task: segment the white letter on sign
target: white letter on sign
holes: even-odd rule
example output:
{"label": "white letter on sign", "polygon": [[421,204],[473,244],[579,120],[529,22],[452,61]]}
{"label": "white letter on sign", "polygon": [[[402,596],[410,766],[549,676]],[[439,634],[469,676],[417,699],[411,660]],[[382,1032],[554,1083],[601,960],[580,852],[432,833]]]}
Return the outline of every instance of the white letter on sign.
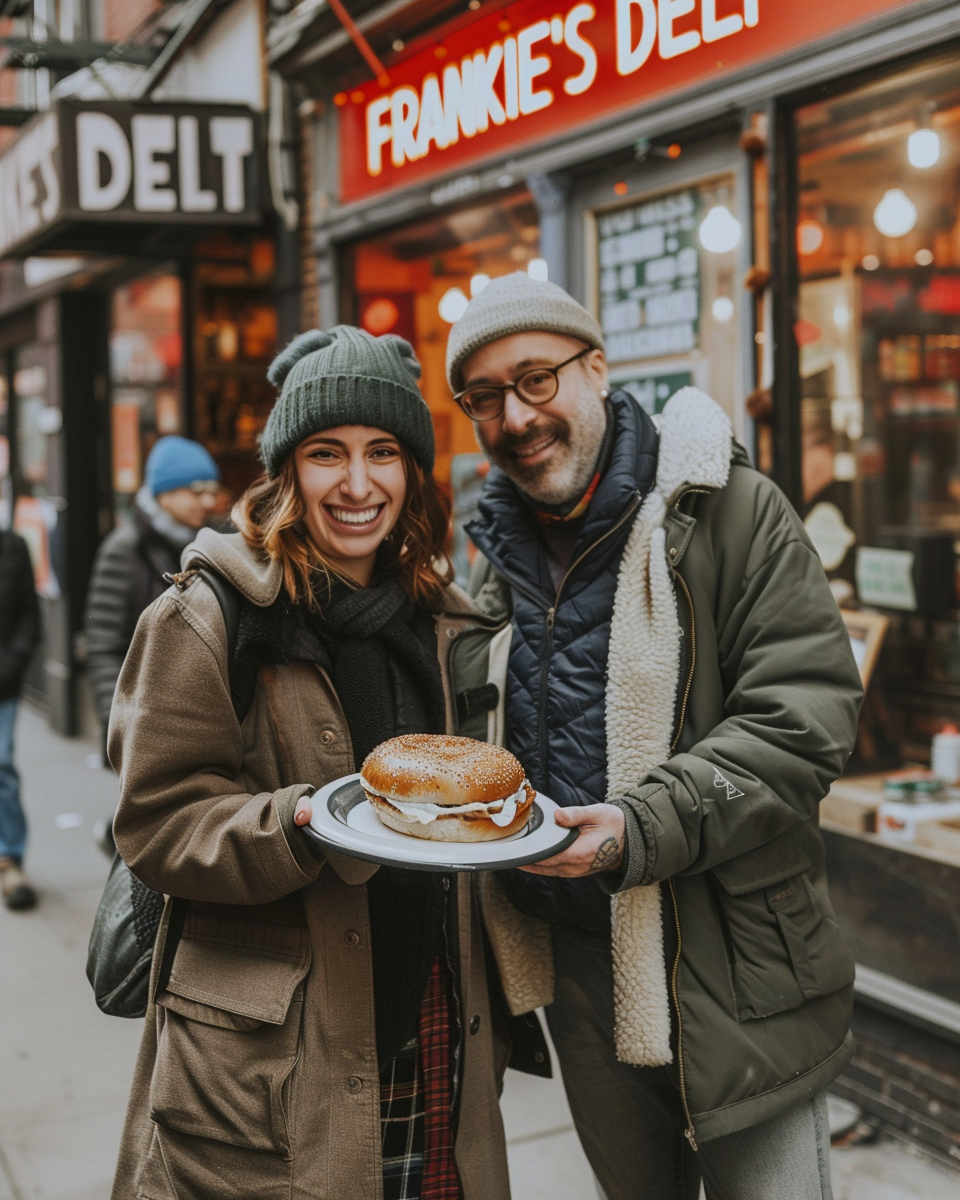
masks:
{"label": "white letter on sign", "polygon": [[476,125],[478,132],[486,132],[491,121],[498,126],[505,124],[506,116],[503,106],[493,86],[503,61],[503,46],[499,43],[494,43],[485,54],[481,51],[476,52],[473,59],[474,65],[474,83],[476,114]]}
{"label": "white letter on sign", "polygon": [[[110,211],[123,202],[130,187],[132,172],[130,148],[123,130],[116,120],[107,114],[93,111],[78,113],[76,120],[78,187],[79,207],[86,211]],[[110,177],[103,186],[100,181],[100,154],[106,158],[110,168]]]}
{"label": "white letter on sign", "polygon": [[696,4],[696,0],[659,0],[659,50],[661,58],[666,60],[697,48],[701,43],[700,33],[694,29],[688,30],[678,35],[673,33],[673,25],[676,20],[692,12]]}
{"label": "white letter on sign", "polygon": [[392,127],[392,140],[391,159],[394,167],[402,167],[407,159],[414,161],[419,157],[415,137],[415,130],[419,115],[419,95],[414,89],[408,86],[399,87],[391,96]]}
{"label": "white letter on sign", "polygon": [[550,21],[543,20],[523,29],[517,38],[519,90],[519,109],[521,114],[528,115],[547,107],[553,102],[553,92],[549,89],[534,91],[534,82],[537,77],[550,69],[551,59],[545,55],[532,57],[532,48],[536,43],[549,37],[551,32]]}
{"label": "white letter on sign", "polygon": [[416,144],[416,157],[423,157],[429,152],[431,142],[435,143],[438,149],[445,149],[448,144],[442,99],[441,98],[439,81],[436,74],[430,74],[423,80]]}
{"label": "white letter on sign", "polygon": [[389,123],[384,125],[381,118],[390,111],[391,103],[390,96],[380,96],[368,105],[366,113],[367,143],[367,171],[372,176],[378,176],[382,171],[382,146],[392,138],[392,127]]}
{"label": "white letter on sign", "polygon": [[175,212],[177,205],[176,193],[170,188],[157,186],[171,182],[170,163],[156,160],[155,153],[171,153],[175,148],[175,123],[172,115],[136,114],[131,120],[132,130],[134,169],[134,205],[137,210],[147,212]]}
{"label": "white letter on sign", "polygon": [[178,121],[178,151],[180,206],[184,212],[213,212],[216,208],[216,193],[210,189],[202,189],[200,185],[200,166],[198,120],[195,116],[181,116]]}
{"label": "white letter on sign", "polygon": [[[620,75],[625,76],[633,73],[646,63],[655,44],[657,32],[657,12],[655,0],[616,0],[616,44],[617,70]],[[640,8],[642,23],[641,35],[635,47],[632,42],[632,21],[634,8]]]}
{"label": "white letter on sign", "polygon": [[741,32],[744,24],[742,16],[738,13],[732,13],[718,20],[716,13],[717,0],[702,0],[702,29],[704,42],[711,43],[721,39]]}
{"label": "white letter on sign", "polygon": [[246,205],[243,160],[252,153],[253,145],[252,120],[248,117],[223,117],[211,117],[210,126],[211,151],[222,159],[222,200],[224,210],[229,213],[241,213]]}
{"label": "white letter on sign", "polygon": [[507,37],[503,44],[504,68],[504,109],[508,120],[515,120],[520,116],[519,101],[518,68],[517,55],[517,43],[515,38]]}
{"label": "white letter on sign", "polygon": [[582,59],[583,67],[580,73],[565,80],[563,86],[565,92],[570,95],[579,95],[588,89],[596,78],[598,62],[594,46],[582,36],[579,30],[580,24],[595,19],[596,11],[592,4],[582,3],[577,5],[568,13],[563,27],[565,43],[571,51]]}
{"label": "white letter on sign", "polygon": [[459,68],[454,64],[448,65],[443,71],[443,108],[445,123],[445,135],[448,146],[458,142],[461,129],[465,137],[474,137],[477,131],[473,78],[473,60],[467,57],[462,60]]}

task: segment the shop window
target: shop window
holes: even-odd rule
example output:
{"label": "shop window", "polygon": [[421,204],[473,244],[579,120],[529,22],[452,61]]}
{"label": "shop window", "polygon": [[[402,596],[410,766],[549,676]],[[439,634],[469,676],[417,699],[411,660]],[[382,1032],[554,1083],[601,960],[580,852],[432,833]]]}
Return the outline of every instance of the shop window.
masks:
{"label": "shop window", "polygon": [[592,256],[593,298],[605,339],[612,382],[629,391],[648,413],[656,414],[680,387],[693,384],[706,390],[727,410],[740,437],[742,421],[739,339],[739,319],[742,289],[738,282],[743,231],[737,213],[734,177],[725,175],[676,190],[632,198],[629,203],[595,210]]}
{"label": "shop window", "polygon": [[546,264],[539,257],[539,220],[533,200],[525,190],[500,195],[496,202],[450,212],[353,245],[344,255],[342,320],[354,322],[378,336],[392,331],[412,342],[422,367],[420,386],[433,417],[437,448],[436,477],[445,487],[451,484],[451,459],[457,455],[478,452],[472,425],[452,401],[445,374],[446,343],[450,326],[462,313],[467,303],[491,278],[524,269],[535,277],[545,278]]}
{"label": "shop window", "polygon": [[143,466],[150,449],[160,436],[183,433],[181,316],[182,310],[182,288],[178,276],[167,269],[148,274],[116,289],[112,295],[110,344],[112,465],[114,500],[117,516],[130,511],[136,493],[143,481]]}
{"label": "shop window", "polygon": [[803,515],[838,599],[846,606],[877,610],[891,618],[862,720],[855,766],[880,769],[929,760],[931,737],[946,721],[960,721],[960,605],[957,594],[957,549],[960,526],[960,85],[953,55],[796,110],[798,317],[793,331],[798,344]]}
{"label": "shop window", "polygon": [[266,371],[277,350],[277,321],[273,290],[274,244],[266,239],[223,238],[208,241],[198,248],[194,277],[195,297],[196,433],[218,462],[227,489],[235,499],[262,469],[257,456],[258,439],[275,399],[275,391],[267,381]]}

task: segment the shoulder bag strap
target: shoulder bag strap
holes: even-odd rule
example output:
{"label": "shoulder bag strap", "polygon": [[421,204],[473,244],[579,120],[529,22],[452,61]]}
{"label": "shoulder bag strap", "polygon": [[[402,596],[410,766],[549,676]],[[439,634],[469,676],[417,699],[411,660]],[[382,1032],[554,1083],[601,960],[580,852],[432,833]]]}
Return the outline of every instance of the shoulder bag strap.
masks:
{"label": "shoulder bag strap", "polygon": [[[256,680],[254,673],[236,663],[236,651],[240,614],[240,598],[237,589],[218,573],[205,567],[198,570],[199,575],[215,595],[221,607],[226,631],[228,658],[228,677],[234,710],[241,725],[249,709]],[[187,900],[171,896],[170,912],[163,952],[158,972],[155,997],[165,989],[169,981],[175,956],[183,930],[189,904]]]}

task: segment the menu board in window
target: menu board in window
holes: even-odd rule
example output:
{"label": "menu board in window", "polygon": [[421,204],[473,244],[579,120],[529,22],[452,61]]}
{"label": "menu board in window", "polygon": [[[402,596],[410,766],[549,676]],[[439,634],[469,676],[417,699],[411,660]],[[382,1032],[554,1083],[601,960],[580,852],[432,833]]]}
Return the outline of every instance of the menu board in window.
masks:
{"label": "menu board in window", "polygon": [[684,355],[699,345],[700,265],[696,234],[699,194],[692,187],[597,216],[599,283],[599,316],[610,363]]}

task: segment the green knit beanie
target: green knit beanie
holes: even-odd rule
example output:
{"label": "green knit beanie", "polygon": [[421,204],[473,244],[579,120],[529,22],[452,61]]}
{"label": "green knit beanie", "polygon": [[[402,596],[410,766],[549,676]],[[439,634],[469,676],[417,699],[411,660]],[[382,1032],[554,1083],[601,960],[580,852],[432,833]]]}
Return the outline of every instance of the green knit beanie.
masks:
{"label": "green knit beanie", "polygon": [[421,370],[410,342],[392,333],[377,337],[353,326],[339,325],[329,331],[311,330],[297,337],[275,358],[267,373],[269,381],[281,391],[260,439],[260,455],[269,476],[274,478],[293,449],[305,438],[320,431],[342,425],[361,425],[385,430],[409,449],[424,471],[432,471],[435,451],[431,414],[417,386]]}

